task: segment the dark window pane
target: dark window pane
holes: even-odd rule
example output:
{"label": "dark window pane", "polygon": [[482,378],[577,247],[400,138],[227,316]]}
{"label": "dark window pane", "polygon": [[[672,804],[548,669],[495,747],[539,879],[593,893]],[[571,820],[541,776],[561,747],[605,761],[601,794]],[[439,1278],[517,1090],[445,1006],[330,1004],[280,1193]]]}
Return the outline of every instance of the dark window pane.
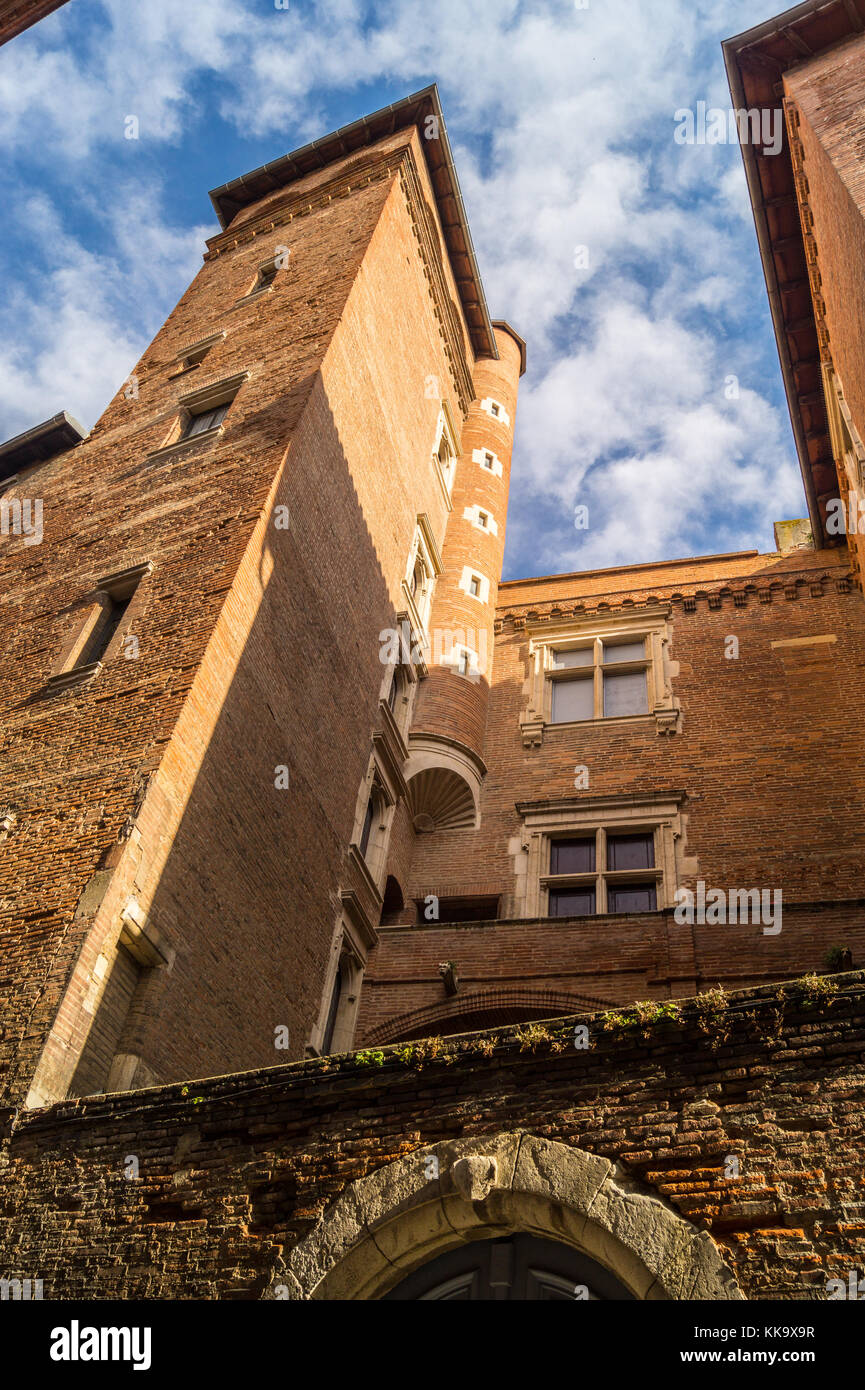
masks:
{"label": "dark window pane", "polygon": [[628,715],[648,713],[646,674],[642,671],[612,675],[604,674],[604,716]]}
{"label": "dark window pane", "polygon": [[225,417],[229,407],[229,403],[225,403],[210,410],[191,416],[186,425],[182,437],[186,438],[191,437],[217,427]]}
{"label": "dark window pane", "polygon": [[551,890],[549,894],[549,916],[554,917],[578,916],[594,914],[596,910],[595,903],[595,890],[591,888],[574,890]]}
{"label": "dark window pane", "polygon": [[[495,920],[498,916],[500,898],[490,898],[440,899],[438,921],[443,922],[466,922]],[[419,920],[424,920],[425,898],[418,901]]]}
{"label": "dark window pane", "polygon": [[131,595],[121,600],[112,599],[102,618],[94,630],[75,664],[80,667],[95,662],[103,657],[128,609],[131,599]]}
{"label": "dark window pane", "polygon": [[552,722],[567,722],[592,719],[594,714],[593,678],[559,680],[553,681],[552,700]]}
{"label": "dark window pane", "polygon": [[641,641],[623,644],[610,645],[604,644],[603,651],[603,659],[605,663],[611,663],[643,660],[645,656],[645,641]]}
{"label": "dark window pane", "polygon": [[570,650],[557,650],[553,653],[555,669],[590,666],[593,664],[593,647]]}
{"label": "dark window pane", "polygon": [[375,797],[371,796],[368,803],[361,835],[360,848],[361,852],[365,857],[369,845],[370,837],[375,810]]}
{"label": "dark window pane", "polygon": [[648,885],[608,885],[608,911],[612,913],[629,913],[656,910],[656,887],[654,883]]}
{"label": "dark window pane", "polygon": [[271,284],[275,278],[277,271],[275,264],[262,269],[259,273],[257,288],[264,288]]}
{"label": "dark window pane", "polygon": [[595,872],[595,837],[578,839],[560,840],[551,842],[550,874],[573,874]]}
{"label": "dark window pane", "polygon": [[399,674],[395,669],[391,682],[387,699],[388,708],[393,712],[396,704],[399,686]]}
{"label": "dark window pane", "polygon": [[649,868],[654,867],[654,843],[652,834],[609,835],[607,839],[607,869],[612,870],[623,870]]}

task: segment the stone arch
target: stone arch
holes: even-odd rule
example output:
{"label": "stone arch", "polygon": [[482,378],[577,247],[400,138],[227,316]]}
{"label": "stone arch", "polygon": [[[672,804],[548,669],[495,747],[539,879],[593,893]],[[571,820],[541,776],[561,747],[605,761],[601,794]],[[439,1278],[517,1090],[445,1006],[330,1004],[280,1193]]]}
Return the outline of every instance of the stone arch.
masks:
{"label": "stone arch", "polygon": [[610,1002],[591,996],[570,994],[560,990],[507,987],[486,989],[464,994],[400,1015],[381,1024],[364,1036],[364,1045],[398,1042],[440,1034],[444,1036],[589,1012],[611,1007]]}
{"label": "stone arch", "polygon": [[516,1130],[497,1134],[440,1142],[402,1157],[349,1185],[323,1214],[314,1229],[275,1265],[265,1298],[338,1301],[375,1300],[399,1283],[408,1273],[463,1242],[508,1235],[520,1231],[539,1234],[581,1250],[611,1271],[638,1300],[736,1300],[744,1298],[713,1240],[609,1160],[561,1143]]}

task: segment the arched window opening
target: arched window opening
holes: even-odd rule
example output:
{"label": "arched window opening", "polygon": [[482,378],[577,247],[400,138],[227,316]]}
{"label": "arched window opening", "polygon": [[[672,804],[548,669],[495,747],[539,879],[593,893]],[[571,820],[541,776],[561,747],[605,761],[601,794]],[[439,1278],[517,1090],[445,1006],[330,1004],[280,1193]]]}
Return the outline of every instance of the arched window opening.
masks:
{"label": "arched window opening", "polygon": [[386,881],[380,922],[383,926],[400,924],[405,908],[405,899],[398,880],[390,874]]}

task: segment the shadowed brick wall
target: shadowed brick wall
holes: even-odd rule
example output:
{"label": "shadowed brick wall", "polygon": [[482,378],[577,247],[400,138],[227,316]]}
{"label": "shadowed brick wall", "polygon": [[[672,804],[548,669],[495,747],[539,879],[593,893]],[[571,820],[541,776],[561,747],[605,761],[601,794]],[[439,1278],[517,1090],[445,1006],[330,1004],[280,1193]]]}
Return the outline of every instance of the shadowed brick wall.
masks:
{"label": "shadowed brick wall", "polygon": [[311,1230],[348,1183],[402,1157],[444,1140],[519,1129],[620,1161],[634,1180],[713,1236],[747,1298],[824,1298],[826,1281],[860,1265],[865,1254],[862,1133],[856,1117],[865,1097],[865,975],[856,971],[833,981],[826,999],[797,984],[738,992],[721,1005],[684,1001],[682,1021],[647,1023],[585,1015],[589,1050],[574,1049],[574,1018],[533,1037],[511,1029],[484,1043],[480,1034],[452,1041],[452,1054],[400,1057],[393,1051],[303,1063],[159,1090],[58,1104],[38,1113],[3,1113],[0,1155],[0,1271],[7,1277],[44,1279],[44,1298],[258,1298],[272,1283],[277,1258]]}
{"label": "shadowed brick wall", "polygon": [[[152,972],[127,1050],[143,1059],[137,1083],[276,1062],[274,1030],[289,1027],[291,1056],[301,1056],[318,1006],[338,907],[337,892],[381,692],[378,631],[393,619],[419,511],[442,533],[446,514],[430,460],[439,406],[422,389],[429,373],[441,380],[457,422],[463,411],[427,273],[429,257],[446,259],[420,139],[407,130],[299,181],[243,214],[210,243],[204,266],[123,388],[83,444],[22,476],[16,491],[44,498],[45,538],[37,547],[11,537],[0,552],[4,607],[0,693],[0,802],[18,815],[0,866],[3,1020],[0,1067],[5,1091],[25,1096],[41,1053],[35,1104],[63,1095],[116,949],[122,905],[134,895],[175,959]],[[153,564],[96,682],[45,698],[45,681],[99,577],[146,560]],[[220,438],[149,459],[166,441],[181,393],[248,371]],[[282,245],[291,255],[270,290],[246,299],[257,270]],[[185,346],[225,330],[200,367],[177,378],[177,356]],[[124,660],[118,643],[132,630],[140,656]],[[440,270],[459,325],[458,298],[448,266]],[[289,766],[289,791],[273,786],[278,765]],[[288,506],[288,529],[272,525],[276,505]]]}

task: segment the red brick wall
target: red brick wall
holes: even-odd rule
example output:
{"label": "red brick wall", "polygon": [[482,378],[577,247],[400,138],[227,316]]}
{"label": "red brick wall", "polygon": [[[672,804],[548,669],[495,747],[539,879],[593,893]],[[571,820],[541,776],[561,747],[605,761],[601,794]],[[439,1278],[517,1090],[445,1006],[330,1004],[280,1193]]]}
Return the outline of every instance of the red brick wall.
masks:
{"label": "red brick wall", "polygon": [[[587,798],[628,793],[646,798],[677,789],[686,792],[684,854],[697,861],[680,879],[682,886],[781,889],[785,915],[779,936],[736,925],[698,929],[694,944],[670,921],[609,916],[547,926],[531,922],[485,927],[421,924],[423,931],[383,931],[368,974],[358,1037],[398,1036],[400,1027],[422,1027],[414,1014],[431,1009],[427,1031],[437,1031],[471,999],[474,1008],[508,990],[519,990],[524,1016],[543,1014],[549,990],[572,1001],[594,997],[619,1002],[639,996],[671,997],[722,980],[731,984],[782,978],[820,966],[824,953],[836,945],[863,951],[860,896],[865,857],[861,818],[865,773],[858,755],[858,694],[865,671],[865,606],[849,582],[846,558],[801,551],[787,557],[749,555],[502,585],[485,758],[489,771],[482,789],[480,830],[442,832],[418,838],[406,889],[409,897],[502,895],[504,918],[514,917],[514,845],[522,824],[514,803],[573,797],[575,765],[589,767]],[[541,748],[524,748],[519,725],[528,671],[527,615],[626,612],[645,603],[671,604],[672,692],[681,707],[681,728],[673,737],[660,737],[654,721],[546,728]],[[460,996],[447,998],[437,964],[452,959],[460,971]],[[731,634],[739,639],[739,659],[725,658],[725,640]],[[832,642],[773,648],[815,636],[834,636]],[[840,904],[831,911],[807,904]]]}

